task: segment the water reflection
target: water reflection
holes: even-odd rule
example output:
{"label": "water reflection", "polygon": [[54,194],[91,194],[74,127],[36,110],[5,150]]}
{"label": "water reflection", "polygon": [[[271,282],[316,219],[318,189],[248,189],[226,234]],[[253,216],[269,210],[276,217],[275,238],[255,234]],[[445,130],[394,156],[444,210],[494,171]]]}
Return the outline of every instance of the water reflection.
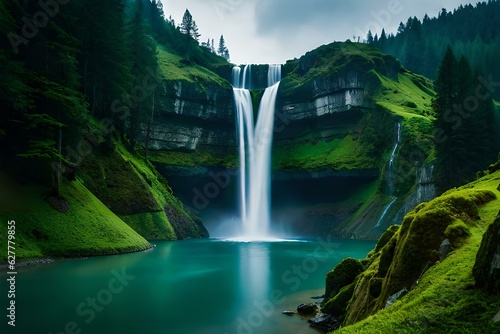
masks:
{"label": "water reflection", "polygon": [[269,273],[270,269],[269,252],[269,243],[244,243],[240,249],[240,270],[241,276],[240,280],[241,290],[243,293],[247,305],[253,305],[253,302],[268,298],[270,289],[269,284]]}

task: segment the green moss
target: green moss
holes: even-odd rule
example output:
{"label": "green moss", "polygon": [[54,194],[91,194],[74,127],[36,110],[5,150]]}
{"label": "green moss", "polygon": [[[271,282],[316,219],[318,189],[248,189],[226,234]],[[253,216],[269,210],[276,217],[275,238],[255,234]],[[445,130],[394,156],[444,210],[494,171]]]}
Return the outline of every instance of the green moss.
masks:
{"label": "green moss", "polygon": [[481,228],[473,228],[472,237],[467,240],[464,246],[452,254],[443,262],[437,266],[431,267],[427,273],[423,276],[419,284],[401,300],[396,302],[392,307],[382,310],[364,320],[352,325],[341,328],[335,334],[355,334],[416,333],[434,333],[438,334],[457,333],[496,333],[500,326],[490,321],[500,309],[500,300],[494,296],[489,296],[477,289],[471,288],[474,282],[471,275],[471,271],[477,249],[481,239]]}
{"label": "green moss", "polygon": [[229,168],[237,168],[238,162],[236,155],[228,154],[221,158],[216,157],[207,152],[202,153],[197,151],[191,152],[169,151],[150,151],[150,161],[155,164],[162,165],[188,167],[209,166],[213,166]]}
{"label": "green moss", "polygon": [[[150,247],[149,243],[113,213],[88,190],[79,180],[74,182],[62,182],[61,187],[61,195],[70,207],[66,213],[61,213],[52,208],[44,199],[49,194],[49,189],[37,186],[20,185],[12,180],[6,174],[0,173],[1,194],[0,209],[0,234],[5,235],[8,220],[16,220],[16,260],[23,260],[49,256],[56,257],[74,257],[109,254],[142,250]],[[6,250],[6,238],[0,238],[0,246]],[[0,258],[1,262],[6,262],[6,252]]]}
{"label": "green moss", "polygon": [[353,67],[362,73],[367,73],[371,77],[370,71],[374,69],[379,72],[389,76],[399,71],[400,64],[395,58],[384,54],[378,49],[368,45],[356,43],[330,43],[332,44],[322,46],[305,54],[300,60],[288,61],[283,70],[289,74],[282,80],[281,87],[282,94],[289,100],[305,99],[312,98],[311,91],[312,93],[315,80],[320,78],[329,79],[338,77],[348,73]]}
{"label": "green moss", "polygon": [[473,269],[473,273],[475,280],[477,286],[492,294],[500,294],[500,270],[498,267],[492,268],[500,246],[500,213],[494,223],[490,225],[485,233],[480,247],[477,253],[476,260]]}
{"label": "green moss", "polygon": [[[500,301],[484,294],[481,290],[473,288],[472,269],[483,233],[500,209],[497,186],[500,175],[500,171],[457,189],[452,190],[428,203],[422,203],[406,216],[401,227],[392,237],[382,248],[377,252],[372,250],[368,268],[358,277],[354,294],[349,303],[344,324],[349,325],[340,330],[339,333],[391,333],[395,332],[412,333],[447,333],[451,332],[470,333],[482,332],[486,333],[495,332],[494,325],[490,321],[500,307]],[[436,256],[440,243],[444,238],[449,237],[453,239],[455,235],[460,241],[450,255],[442,263],[436,263]],[[393,306],[382,310],[389,295],[406,286],[410,292]],[[486,260],[488,266],[491,261]]]}
{"label": "green moss", "polygon": [[397,80],[393,80],[377,73],[375,73],[380,81],[381,87],[375,95],[374,99],[376,103],[395,114],[404,118],[427,118],[433,116],[431,103],[435,93],[432,88],[432,83],[426,79],[413,73],[405,72],[399,74]]}
{"label": "green moss", "polygon": [[[390,279],[385,282],[383,299],[406,287],[408,290],[431,263],[432,251],[439,249],[440,244],[446,237],[445,232],[449,225],[459,219],[474,227],[474,221],[478,219],[478,206],[495,199],[495,194],[488,190],[478,190],[466,189],[451,192],[436,199],[421,207],[417,213],[412,214],[410,220],[407,216],[399,233],[393,261],[388,271]],[[382,300],[378,307],[382,307],[386,301]]]}
{"label": "green moss", "polygon": [[395,251],[397,243],[397,237],[392,237],[382,249],[380,254],[378,270],[376,276],[380,278],[385,278],[394,258]]}
{"label": "green moss", "polygon": [[[114,212],[119,215],[146,239],[159,239],[172,240],[190,237],[197,237],[208,236],[201,225],[196,223],[197,218],[186,211],[180,201],[174,197],[164,178],[159,174],[151,164],[133,155],[120,143],[115,143],[115,148],[106,154],[99,154],[88,156],[86,161],[82,164],[80,174],[86,185],[94,193]],[[167,212],[175,219],[176,226],[180,227],[184,225],[191,226],[187,229],[193,231],[192,235],[177,235],[176,229]]]}
{"label": "green moss", "polygon": [[166,80],[173,81],[184,81],[192,83],[198,83],[202,87],[207,87],[212,84],[230,89],[231,87],[230,83],[213,72],[199,65],[187,65],[183,63],[181,57],[167,51],[160,47],[158,47],[158,60],[160,71]]}
{"label": "green moss", "polygon": [[326,280],[326,286],[325,295],[327,299],[335,296],[339,292],[341,288],[352,283],[357,275],[361,273],[364,268],[360,261],[352,258],[346,258],[339,263],[333,270],[327,273]]}
{"label": "green moss", "polygon": [[382,235],[379,239],[379,240],[376,246],[375,251],[376,252],[380,251],[391,239],[396,233],[399,230],[400,226],[398,225],[392,225],[387,228],[387,229]]}
{"label": "green moss", "polygon": [[159,212],[151,212],[143,213],[132,215],[124,216],[120,216],[120,218],[141,235],[146,237],[150,240],[173,240],[177,239],[175,232],[171,225],[164,211]]}
{"label": "green moss", "polygon": [[445,235],[449,240],[451,244],[454,248],[458,248],[463,244],[464,240],[470,236],[470,228],[464,222],[459,219],[457,219],[445,229]]}
{"label": "green moss", "polygon": [[356,284],[355,282],[341,288],[339,292],[332,298],[327,301],[322,307],[322,312],[334,315],[338,321],[343,321],[343,316],[344,318],[346,312],[348,303],[352,297]]}
{"label": "green moss", "polygon": [[321,140],[317,142],[308,142],[301,145],[292,146],[286,149],[275,151],[273,154],[273,168],[281,170],[299,170],[304,169],[308,170],[323,169],[343,170],[344,169],[350,170],[357,169],[370,169],[378,167],[376,160],[368,156],[367,148],[363,146],[361,141],[356,139],[351,134],[342,139],[336,139],[329,141]]}
{"label": "green moss", "polygon": [[150,179],[144,177],[129,161],[125,160],[118,149],[116,149],[106,155],[97,153],[92,155],[87,156],[80,169],[79,174],[87,187],[95,194],[114,212],[119,215],[128,215],[147,212],[155,212],[163,210],[156,200],[154,196],[149,190]]}

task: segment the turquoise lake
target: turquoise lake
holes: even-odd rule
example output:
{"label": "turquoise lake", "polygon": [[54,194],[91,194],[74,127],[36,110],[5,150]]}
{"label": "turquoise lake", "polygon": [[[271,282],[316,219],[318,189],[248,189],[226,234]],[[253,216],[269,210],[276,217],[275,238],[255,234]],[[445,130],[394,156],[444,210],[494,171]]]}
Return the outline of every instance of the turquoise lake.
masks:
{"label": "turquoise lake", "polygon": [[[345,240],[334,239],[330,240],[266,242],[248,243],[211,239],[173,242],[156,242],[157,247],[147,252],[74,260],[63,260],[35,267],[19,269],[16,284],[16,324],[15,333],[47,333],[98,334],[111,333],[182,334],[319,333],[308,326],[306,320],[298,315],[288,316],[282,314],[282,310],[293,310],[301,303],[315,302],[311,297],[324,294],[325,274],[345,257],[364,258],[376,243],[371,241]],[[2,272],[2,284],[5,288],[6,273]],[[6,306],[6,296],[2,296],[2,309]],[[6,328],[6,320],[1,327]]]}

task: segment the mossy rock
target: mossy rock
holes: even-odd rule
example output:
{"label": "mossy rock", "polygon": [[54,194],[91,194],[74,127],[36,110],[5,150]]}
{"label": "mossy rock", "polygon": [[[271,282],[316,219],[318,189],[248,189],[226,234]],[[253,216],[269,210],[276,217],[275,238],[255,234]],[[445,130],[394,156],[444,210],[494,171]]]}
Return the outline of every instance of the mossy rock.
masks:
{"label": "mossy rock", "polygon": [[382,250],[380,254],[379,265],[378,271],[376,276],[380,278],[381,278],[385,277],[389,269],[393,259],[397,242],[397,238],[392,238]]}
{"label": "mossy rock", "polygon": [[347,258],[342,261],[331,271],[327,273],[326,280],[326,287],[325,294],[326,298],[335,296],[343,287],[350,284],[355,280],[356,276],[363,272],[364,268],[361,261],[351,258]]}
{"label": "mossy rock", "polygon": [[322,312],[334,315],[339,321],[343,321],[347,308],[348,304],[352,297],[354,292],[356,283],[355,282],[343,287],[335,296],[327,301],[322,308]]}
{"label": "mossy rock", "polygon": [[454,248],[460,247],[467,238],[471,235],[470,229],[461,219],[456,219],[453,223],[446,228],[445,233],[446,236]]}
{"label": "mossy rock", "polygon": [[381,278],[373,277],[375,278],[370,279],[370,288],[369,286],[370,295],[374,298],[378,298],[380,295],[382,291],[383,281],[385,279]]}
{"label": "mossy rock", "polygon": [[481,245],[478,251],[473,269],[473,274],[477,286],[493,294],[500,294],[500,213],[492,225],[489,226],[483,237]]}
{"label": "mossy rock", "polygon": [[[418,208],[418,212],[414,211],[407,215],[399,232],[394,256],[386,275],[387,279],[384,285],[379,307],[383,307],[386,297],[404,288],[409,289],[430,265],[433,259],[433,251],[439,249],[440,244],[446,237],[446,230],[457,239],[466,235],[468,226],[472,226],[479,217],[478,212],[478,206],[486,203],[496,198],[495,194],[487,190],[463,189],[465,190],[454,190]],[[463,221],[464,225],[457,223],[453,226],[457,220]],[[381,266],[385,271],[385,266],[382,262]],[[384,274],[382,270],[380,275]]]}
{"label": "mossy rock", "polygon": [[399,230],[400,226],[398,225],[393,225],[388,227],[388,228],[382,235],[379,239],[375,249],[376,252],[380,251],[391,239],[396,233]]}

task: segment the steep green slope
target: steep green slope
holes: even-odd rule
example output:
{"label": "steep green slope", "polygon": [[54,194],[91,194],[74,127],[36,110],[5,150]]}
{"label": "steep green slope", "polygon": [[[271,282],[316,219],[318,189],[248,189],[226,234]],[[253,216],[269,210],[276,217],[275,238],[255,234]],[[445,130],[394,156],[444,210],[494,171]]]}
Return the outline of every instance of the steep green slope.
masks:
{"label": "steep green slope", "polygon": [[[472,270],[483,234],[500,210],[500,196],[499,187],[500,173],[498,171],[477,181],[457,189],[452,190],[430,202],[420,205],[406,216],[400,228],[391,228],[379,241],[377,246],[362,263],[366,270],[355,278],[353,283],[347,282],[350,289],[344,289],[325,303],[325,309],[344,320],[345,327],[337,333],[390,333],[394,332],[415,333],[447,333],[451,332],[470,333],[493,333],[499,330],[499,324],[494,324],[490,321],[500,308],[500,302],[497,297],[489,295],[474,287],[474,280]],[[404,288],[410,292],[389,308],[383,309],[390,296]],[[440,243],[447,238],[451,243],[451,254],[440,262]]]}
{"label": "steep green slope", "polygon": [[208,233],[196,217],[186,211],[181,202],[173,195],[164,178],[150,165],[129,153],[120,143],[116,148],[110,152],[102,153],[89,156],[82,165],[80,174],[87,187],[108,206],[111,210],[145,238],[152,239],[172,240],[190,238],[207,237]]}
{"label": "steep green slope", "polygon": [[[62,182],[61,187],[61,195],[64,201],[49,196],[50,189],[41,186],[25,185],[14,180],[5,173],[0,172],[0,248],[7,250],[7,222],[14,219],[16,228],[15,240],[15,247],[16,261],[50,256],[57,257],[76,257],[119,253],[143,250],[149,248],[150,244],[112,212],[89,191],[80,180],[72,182]],[[0,262],[7,262],[7,252],[2,252]],[[64,211],[68,209],[64,214],[54,208]]]}

